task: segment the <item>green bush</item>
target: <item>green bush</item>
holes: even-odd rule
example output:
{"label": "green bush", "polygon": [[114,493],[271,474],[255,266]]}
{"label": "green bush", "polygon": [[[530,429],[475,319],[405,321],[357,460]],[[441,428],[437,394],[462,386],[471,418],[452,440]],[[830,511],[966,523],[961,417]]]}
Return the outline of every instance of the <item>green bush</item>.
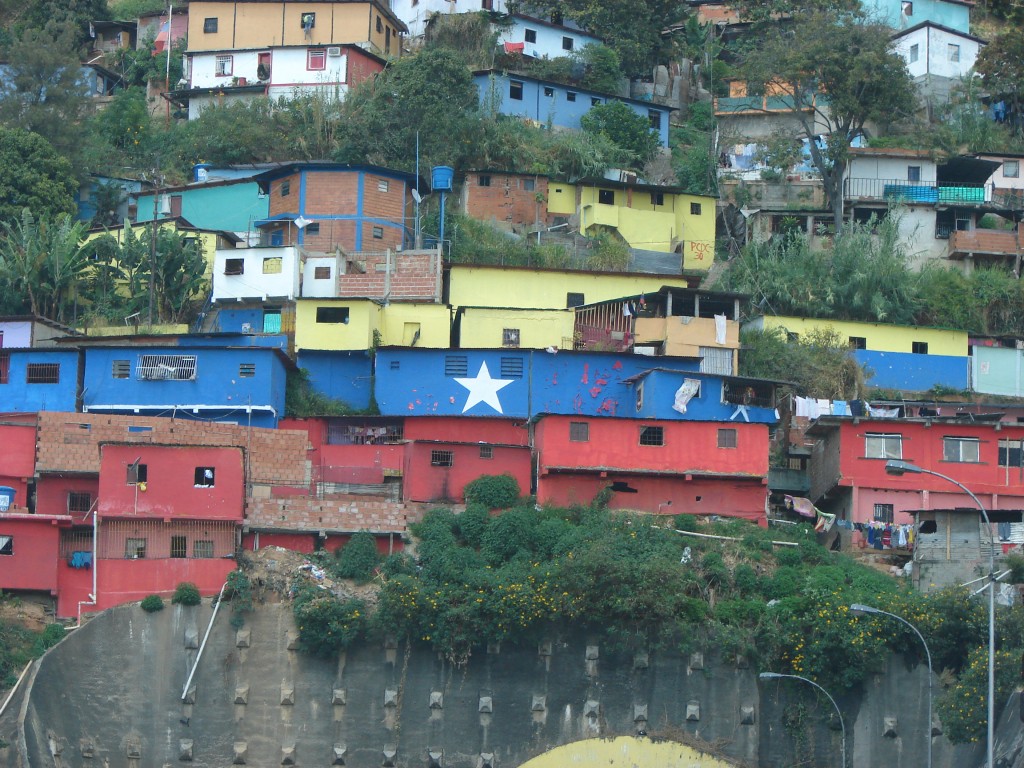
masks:
{"label": "green bush", "polygon": [[483,535],[491,519],[488,507],[482,504],[470,503],[464,512],[457,516],[457,522],[459,538],[468,546],[478,549],[481,545]]}
{"label": "green bush", "polygon": [[489,509],[506,509],[515,505],[519,500],[521,491],[517,480],[508,473],[499,475],[484,475],[477,478],[466,485],[464,491],[465,498],[467,505],[477,504]]}
{"label": "green bush", "polygon": [[697,518],[693,515],[683,513],[675,516],[674,521],[675,528],[678,530],[694,532],[698,527]]}
{"label": "green bush", "polygon": [[34,643],[32,652],[34,656],[41,656],[44,652],[58,643],[65,637],[66,631],[63,625],[58,623],[51,623],[46,626],[41,635]]}
{"label": "green bush", "polygon": [[162,610],[164,607],[164,603],[161,597],[155,594],[150,594],[141,601],[140,606],[145,612],[150,613],[156,612]]}
{"label": "green bush", "polygon": [[758,592],[760,585],[756,572],[753,567],[745,563],[740,563],[734,568],[733,575],[734,586],[737,590],[745,595],[749,595]]}
{"label": "green bush", "polygon": [[186,606],[192,606],[199,605],[201,601],[201,595],[199,589],[194,583],[188,582],[182,582],[177,585],[174,593],[171,599],[172,604],[178,604]]}
{"label": "green bush", "polygon": [[366,606],[361,600],[344,600],[307,584],[298,589],[293,606],[294,617],[299,630],[299,639],[303,650],[315,655],[329,657],[348,647],[359,639],[366,625]]}
{"label": "green bush", "polygon": [[376,537],[368,531],[360,531],[353,534],[349,541],[338,551],[337,558],[333,571],[336,576],[361,581],[369,580],[382,559],[376,544]]}

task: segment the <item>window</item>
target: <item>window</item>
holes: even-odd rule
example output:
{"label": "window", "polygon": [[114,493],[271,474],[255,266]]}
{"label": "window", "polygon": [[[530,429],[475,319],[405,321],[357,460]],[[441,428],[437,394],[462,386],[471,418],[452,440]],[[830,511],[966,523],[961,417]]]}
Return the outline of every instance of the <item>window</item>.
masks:
{"label": "window", "polygon": [[566,100],[569,102],[575,102],[577,99],[577,93],[570,91],[566,91]]}
{"label": "window", "polygon": [[372,237],[375,239],[383,239],[384,233],[383,227],[379,226],[372,226]]}
{"label": "window", "polygon": [[378,15],[376,18],[376,29],[377,33],[383,33],[383,24],[380,16]]}
{"label": "window", "polygon": [[615,205],[615,194],[614,190],[600,189],[598,191],[598,200],[599,204],[611,205]]}
{"label": "window", "polygon": [[554,97],[554,88],[546,85],[543,89],[543,93],[545,97],[550,98]]}
{"label": "window", "polygon": [[314,28],[315,28],[315,12],[307,12],[301,14],[300,23],[302,29],[307,32]]}
{"label": "window", "polygon": [[244,378],[250,378],[255,376],[256,368],[255,363],[239,363],[239,377]]}
{"label": "window", "polygon": [[318,280],[327,279],[331,279],[331,268],[328,266],[324,266],[320,267],[314,267],[314,279]]}
{"label": "window", "polygon": [[10,357],[9,353],[0,353],[0,384],[9,384]]}
{"label": "window", "polygon": [[131,365],[129,360],[114,360],[112,363],[112,377],[116,379],[128,379],[130,376],[130,369]]}
{"label": "window", "polygon": [[573,38],[566,36],[562,36],[562,49],[566,51],[572,51],[574,47],[574,42]]}
{"label": "window", "polygon": [[537,41],[537,30],[526,28],[524,34],[524,39],[526,43],[530,43],[535,44]]}
{"label": "window", "polygon": [[913,2],[910,0],[903,0],[901,6],[902,14],[908,17],[913,16]]}
{"label": "window", "polygon": [[212,540],[197,540],[193,542],[193,558],[201,558],[210,559],[214,557],[214,544]]}
{"label": "window", "polygon": [[215,486],[215,468],[211,467],[196,467],[194,473],[194,487],[211,488]]}
{"label": "window", "polygon": [[516,328],[504,328],[502,334],[502,347],[509,347],[518,348],[520,344],[520,329]]}
{"label": "window", "polygon": [[224,77],[231,76],[233,71],[233,56],[229,55],[217,55],[215,61],[215,75],[219,77]]}
{"label": "window", "polygon": [[585,305],[585,296],[583,293],[571,292],[566,293],[566,308],[572,308]]}
{"label": "window", "polygon": [[943,437],[943,460],[948,462],[971,463],[978,463],[980,459],[980,440],[976,438],[950,437]]}
{"label": "window", "polygon": [[139,483],[144,483],[148,481],[148,465],[137,462],[128,465],[126,473],[126,485],[135,485]]}
{"label": "window", "polygon": [[524,191],[531,192],[535,191],[536,185],[535,179],[522,179],[522,187]]}
{"label": "window", "polygon": [[894,506],[891,504],[874,504],[873,518],[875,522],[892,523],[894,519]]}
{"label": "window", "polygon": [[54,384],[59,383],[59,379],[60,363],[29,363],[26,367],[26,384]]}
{"label": "window", "polygon": [[478,175],[478,186],[483,187],[491,187],[491,175]]}
{"label": "window", "polygon": [[307,70],[312,71],[322,71],[326,69],[326,51],[323,49],[310,49],[307,53]]}
{"label": "window", "polygon": [[444,374],[447,377],[466,377],[468,370],[468,358],[463,355],[448,355],[445,357]]}
{"label": "window", "polygon": [[660,192],[651,192],[651,202],[652,206],[664,205],[664,193]]}
{"label": "window", "polygon": [[524,83],[522,81],[510,80],[509,87],[509,97],[513,100],[523,100]]}
{"label": "window", "polygon": [[523,377],[524,365],[523,358],[519,357],[502,357],[500,361],[500,377],[504,379],[520,379]]}
{"label": "window", "polygon": [[482,459],[493,459],[493,446],[489,445],[481,445],[479,448],[479,457]]}
{"label": "window", "polygon": [[657,110],[648,110],[648,115],[650,127],[655,130],[660,130],[661,126],[661,113]]}
{"label": "window", "polygon": [[912,353],[917,354],[928,355],[928,342],[913,341],[912,344]]}
{"label": "window", "polygon": [[702,214],[702,204],[698,203],[690,202],[690,214],[693,215],[698,216]]}
{"label": "window", "polygon": [[639,443],[642,446],[664,446],[664,440],[663,427],[657,426],[640,426]]}
{"label": "window", "polygon": [[960,62],[960,46],[957,44],[948,44],[948,60],[951,62]]}
{"label": "window", "polygon": [[183,535],[172,535],[170,542],[170,558],[187,558],[187,538]]}
{"label": "window", "polygon": [[849,339],[849,348],[856,350],[866,350],[866,337],[860,337],[850,336]]}
{"label": "window", "polygon": [[446,450],[431,450],[431,465],[441,467],[452,467],[454,455],[452,451]]}
{"label": "window", "polygon": [[902,435],[894,434],[866,433],[865,438],[865,458],[880,459],[902,459]]}
{"label": "window", "polygon": [[999,440],[998,445],[998,465],[1001,467],[1024,468],[1024,452],[1022,452],[1022,440]]}
{"label": "window", "polygon": [[569,440],[572,442],[589,442],[589,422],[569,422]]}
{"label": "window", "polygon": [[281,333],[281,309],[265,309],[263,315],[263,333]]}
{"label": "window", "polygon": [[908,170],[907,177],[908,181],[912,181],[917,182],[921,180],[921,166],[908,166]]}
{"label": "window", "polygon": [[244,275],[244,258],[225,258],[224,275],[233,276]]}
{"label": "window", "polygon": [[385,179],[379,179],[377,185],[378,192],[382,192],[384,193],[389,192],[389,180]]}
{"label": "window", "polygon": [[320,223],[310,223],[304,228],[304,232],[305,236],[318,235],[320,234]]}
{"label": "window", "polygon": [[493,0],[481,0],[481,9],[489,11],[493,10]]}
{"label": "window", "polygon": [[218,30],[218,18],[214,17],[208,17],[204,19],[203,32],[206,33],[216,33]]}
{"label": "window", "polygon": [[721,428],[717,430],[717,445],[719,449],[724,448],[729,449],[737,447],[737,430],[733,428]]}
{"label": "window", "polygon": [[601,99],[597,97],[592,97],[591,100],[592,106],[597,106],[602,104],[603,103],[602,99]]}
{"label": "window", "polygon": [[280,189],[280,197],[290,196],[290,180],[285,180],[281,182]]}
{"label": "window", "polygon": [[283,261],[282,257],[269,257],[262,260],[262,270],[263,274],[281,274],[283,270]]}
{"label": "window", "polygon": [[197,375],[197,359],[195,355],[141,355],[138,365],[136,375],[139,380],[195,380]]}
{"label": "window", "polygon": [[78,492],[72,491],[68,493],[67,502],[67,508],[68,512],[88,513],[92,504],[92,497],[90,492]]}
{"label": "window", "polygon": [[919,44],[913,44],[909,50],[909,63],[916,63],[919,59]]}
{"label": "window", "polygon": [[126,538],[125,543],[125,559],[144,559],[146,555],[147,538]]}
{"label": "window", "polygon": [[345,324],[349,323],[349,307],[342,307],[323,306],[317,307],[316,316],[316,323],[322,323]]}
{"label": "window", "polygon": [[1002,169],[1004,178],[1019,178],[1019,160],[1008,160],[1003,162]]}
{"label": "window", "polygon": [[8,535],[0,534],[0,556],[13,556],[13,537]]}

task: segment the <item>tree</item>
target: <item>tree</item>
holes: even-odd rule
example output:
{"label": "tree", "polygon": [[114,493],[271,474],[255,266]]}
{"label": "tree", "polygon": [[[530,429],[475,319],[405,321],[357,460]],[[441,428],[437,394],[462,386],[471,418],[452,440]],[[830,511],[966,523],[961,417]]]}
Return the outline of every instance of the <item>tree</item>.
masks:
{"label": "tree", "polygon": [[825,193],[832,211],[836,233],[841,234],[843,223],[842,187],[850,143],[864,132],[869,124],[885,125],[913,113],[916,101],[915,91],[902,57],[892,51],[890,44],[891,30],[883,26],[869,23],[853,14],[824,10],[801,14],[798,20],[764,27],[760,47],[749,55],[741,68],[751,89],[768,89],[788,102],[788,114],[792,115],[806,138],[825,133],[825,147],[809,141],[811,160],[821,174]]}
{"label": "tree", "polygon": [[1024,29],[1018,25],[992,39],[979,53],[974,70],[981,75],[984,86],[991,95],[993,101],[1001,99],[1008,103],[1008,112],[1018,136],[1024,135]]}
{"label": "tree", "polygon": [[23,129],[0,127],[0,166],[6,170],[0,176],[0,223],[19,221],[23,209],[28,208],[36,217],[44,219],[75,211],[74,194],[77,188],[70,162],[57,154],[52,146],[42,137]]}
{"label": "tree", "polygon": [[612,101],[592,107],[581,119],[581,126],[585,132],[605,135],[619,147],[629,153],[634,167],[641,168],[657,151],[659,144],[658,137],[652,130],[649,121],[621,101]]}

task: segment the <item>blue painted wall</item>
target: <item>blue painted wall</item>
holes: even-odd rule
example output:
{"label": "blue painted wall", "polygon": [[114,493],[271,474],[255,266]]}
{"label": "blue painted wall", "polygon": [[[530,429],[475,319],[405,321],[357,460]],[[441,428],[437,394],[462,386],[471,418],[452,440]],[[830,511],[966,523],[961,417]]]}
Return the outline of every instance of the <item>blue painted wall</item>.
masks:
{"label": "blue painted wall", "polygon": [[186,335],[177,338],[177,346],[232,347],[260,347],[287,350],[288,346],[288,336],[283,334],[238,333],[231,332],[223,334],[199,335]]}
{"label": "blue painted wall", "polygon": [[[165,193],[170,196],[182,196],[181,216],[198,228],[236,232],[256,231],[252,223],[267,217],[269,210],[269,197],[265,195],[261,198],[258,184],[251,181],[242,181],[233,184],[199,185],[185,189],[171,189]],[[147,222],[153,219],[154,196],[150,192],[138,196],[138,223]]]}
{"label": "blue painted wall", "polygon": [[221,307],[217,312],[217,332],[232,332],[241,333],[243,324],[249,323],[251,328],[258,332],[263,328],[263,320],[264,312],[262,308],[226,309]]}
{"label": "blue painted wall", "polygon": [[[481,103],[485,107],[493,106],[501,114],[523,117],[540,123],[578,130],[581,126],[581,118],[592,108],[594,98],[601,103],[620,100],[646,120],[651,110],[658,112],[661,116],[658,134],[661,146],[668,147],[670,109],[654,103],[616,97],[601,93],[554,83],[536,81],[522,76],[494,73],[493,80],[489,73],[476,73],[473,78],[478,87]],[[523,98],[519,100],[510,98],[510,79],[523,83]],[[569,92],[577,94],[575,101],[568,101]],[[545,89],[549,89],[553,95],[545,95]]]}
{"label": "blue painted wall", "polygon": [[[376,400],[383,415],[455,415],[527,418],[543,413],[636,417],[636,389],[626,379],[654,367],[674,369],[680,373],[649,374],[642,417],[679,420],[728,420],[736,406],[721,404],[721,378],[697,374],[706,384],[700,398],[695,399],[685,415],[672,410],[675,392],[686,375],[693,375],[700,363],[687,359],[594,353],[560,352],[554,355],[542,351],[518,350],[420,350],[405,348],[386,348],[377,351],[375,368]],[[774,409],[750,409],[751,421],[774,423]]]}
{"label": "blue painted wall", "polygon": [[95,217],[97,211],[96,200],[100,187],[113,186],[118,187],[123,198],[117,209],[117,216],[120,223],[127,217],[129,204],[136,201],[138,195],[142,188],[142,182],[135,180],[93,176],[82,183],[76,191],[74,197],[77,208],[76,218],[80,221],[89,222]]}
{"label": "blue painted wall", "polygon": [[926,355],[908,353],[856,350],[854,356],[858,362],[873,371],[873,375],[866,381],[869,386],[918,392],[926,391],[937,385],[962,390],[968,388],[970,357]]}
{"label": "blue painted wall", "polygon": [[894,29],[904,29],[928,21],[948,27],[965,34],[970,34],[970,5],[966,3],[954,2],[947,0],[912,0],[913,13],[909,16],[903,16],[903,0],[866,0],[865,9],[871,17]]}
{"label": "blue painted wall", "polygon": [[[724,379],[717,375],[657,370],[642,379],[642,403],[638,409],[634,402],[633,413],[629,413],[629,407],[619,413],[620,416],[631,416],[635,418],[649,418],[683,420],[731,421],[774,424],[777,420],[774,408],[746,406],[746,418],[739,412],[737,404],[723,402]],[[687,403],[685,415],[673,409],[676,391],[683,385],[684,379],[697,379],[701,381],[700,393]],[[634,384],[634,401],[637,388]]]}
{"label": "blue painted wall", "polygon": [[365,409],[369,407],[373,390],[373,363],[369,351],[326,351],[304,350],[298,354],[298,366],[307,372],[312,386],[318,391],[327,396],[344,402],[354,409]]}
{"label": "blue painted wall", "polygon": [[[179,346],[143,347],[95,347],[85,350],[85,377],[84,408],[110,412],[133,413],[136,409],[155,415],[193,417],[206,420],[248,422],[247,406],[272,406],[277,414],[264,410],[252,411],[252,426],[275,427],[284,410],[286,366],[275,350],[262,347],[240,348],[214,348],[193,344],[183,344]],[[162,355],[196,355],[196,380],[140,380],[136,370],[143,354]],[[129,360],[130,372],[127,378],[113,378],[114,360]],[[202,410],[194,414],[177,413],[173,407],[190,405],[214,406],[215,410]],[[241,363],[255,363],[255,374],[250,377],[239,376]]]}
{"label": "blue painted wall", "polygon": [[[74,350],[26,349],[9,349],[2,352],[9,356],[7,384],[0,384],[0,412],[76,411],[76,395],[78,387],[79,352]],[[28,364],[59,364],[58,383],[36,384],[27,383],[27,368]]]}

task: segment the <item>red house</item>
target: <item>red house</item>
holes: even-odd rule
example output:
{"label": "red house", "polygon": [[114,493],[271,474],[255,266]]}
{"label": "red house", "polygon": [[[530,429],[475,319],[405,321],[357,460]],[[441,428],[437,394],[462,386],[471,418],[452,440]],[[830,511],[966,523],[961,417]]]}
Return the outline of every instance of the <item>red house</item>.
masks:
{"label": "red house", "polygon": [[896,419],[868,419],[844,417],[820,417],[806,432],[816,440],[810,463],[811,497],[820,508],[854,522],[914,523],[912,511],[931,510],[975,509],[975,503],[948,481],[926,474],[889,475],[884,468],[889,459],[898,459],[950,476],[972,490],[997,520],[1001,512],[1017,512],[1024,509],[1024,424],[982,421],[970,414],[967,419],[932,417]]}
{"label": "red house", "polygon": [[62,529],[70,525],[71,519],[65,516],[48,516],[19,513],[2,513],[0,517],[0,583],[5,591],[21,591],[44,592],[55,596],[58,592],[58,566]]}
{"label": "red house", "polygon": [[537,422],[535,433],[538,472],[536,497],[541,504],[588,504],[605,487],[614,490],[611,507],[667,514],[712,514],[746,518],[766,525],[765,507],[769,425],[762,423],[649,420],[560,415],[546,415]]}
{"label": "red house", "polygon": [[15,492],[14,505],[11,509],[29,509],[29,485],[35,473],[35,451],[36,427],[34,415],[24,416],[5,416],[0,423],[0,486],[12,487]]}

